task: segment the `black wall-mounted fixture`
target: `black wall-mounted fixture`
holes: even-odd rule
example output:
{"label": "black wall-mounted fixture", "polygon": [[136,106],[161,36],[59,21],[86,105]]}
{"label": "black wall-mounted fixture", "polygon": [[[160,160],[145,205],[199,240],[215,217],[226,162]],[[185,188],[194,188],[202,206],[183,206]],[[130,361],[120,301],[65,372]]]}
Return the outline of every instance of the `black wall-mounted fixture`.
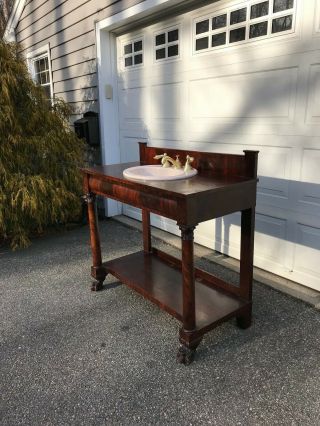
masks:
{"label": "black wall-mounted fixture", "polygon": [[85,139],[89,146],[98,146],[100,143],[99,124],[99,120],[98,113],[90,111],[83,114],[83,118],[79,119],[74,122],[74,126],[75,132],[79,138]]}

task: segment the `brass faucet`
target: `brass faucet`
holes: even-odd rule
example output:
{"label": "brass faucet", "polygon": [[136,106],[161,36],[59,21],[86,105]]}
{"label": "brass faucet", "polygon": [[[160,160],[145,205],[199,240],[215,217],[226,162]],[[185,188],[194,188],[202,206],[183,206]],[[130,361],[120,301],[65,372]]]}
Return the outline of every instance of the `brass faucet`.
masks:
{"label": "brass faucet", "polygon": [[171,167],[171,165],[176,169],[181,169],[182,167],[181,163],[179,159],[179,155],[176,155],[176,160],[175,160],[166,154],[168,153],[163,153],[165,154],[157,155],[153,158],[156,159],[161,159],[161,163],[163,167],[168,168],[166,167]]}
{"label": "brass faucet", "polygon": [[[176,155],[176,160],[175,160],[166,154],[168,153],[164,153],[164,154],[157,155],[153,158],[156,159],[161,159],[162,168],[163,167],[167,168],[172,166],[176,169],[182,169],[182,165],[179,159],[179,155]],[[187,154],[185,164],[183,168],[185,173],[187,173],[193,170],[191,163],[194,159],[194,158],[188,155]]]}

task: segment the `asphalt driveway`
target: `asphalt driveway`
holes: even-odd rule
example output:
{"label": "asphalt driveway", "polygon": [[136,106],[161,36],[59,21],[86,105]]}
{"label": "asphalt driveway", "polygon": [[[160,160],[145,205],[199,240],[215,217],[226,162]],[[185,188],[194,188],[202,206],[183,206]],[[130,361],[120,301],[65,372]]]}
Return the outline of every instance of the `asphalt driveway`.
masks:
{"label": "asphalt driveway", "polygon": [[[109,276],[104,290],[99,293],[90,293],[90,257],[88,228],[84,227],[35,240],[30,248],[14,253],[0,248],[0,425],[213,425],[320,425],[320,312],[306,304],[256,282],[254,286],[254,322],[249,330],[241,330],[236,327],[235,320],[231,320],[205,336],[197,351],[196,361],[188,367],[176,363],[175,357],[178,346],[178,322],[138,295]],[[100,223],[104,259],[117,257],[141,249],[141,235],[138,230],[130,229],[115,221],[110,220]],[[210,264],[208,268],[226,279],[236,280],[237,276],[223,267]],[[155,244],[173,253],[177,250],[157,240]]]}

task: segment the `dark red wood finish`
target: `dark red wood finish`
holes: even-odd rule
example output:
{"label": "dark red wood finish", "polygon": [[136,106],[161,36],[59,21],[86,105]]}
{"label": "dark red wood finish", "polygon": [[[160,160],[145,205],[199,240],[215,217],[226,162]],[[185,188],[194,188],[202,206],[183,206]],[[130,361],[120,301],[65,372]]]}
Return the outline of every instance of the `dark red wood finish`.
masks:
{"label": "dark red wood finish", "polygon": [[[235,316],[240,327],[247,328],[251,322],[254,228],[257,176],[258,151],[245,151],[245,155],[220,154],[149,147],[144,143],[140,144],[140,164],[158,164],[154,156],[165,152],[172,157],[179,155],[182,164],[188,154],[194,157],[193,167],[197,168],[199,174],[192,178],[167,182],[152,181],[142,182],[127,180],[123,175],[123,170],[139,163],[130,163],[84,169],[84,185],[88,207],[93,264],[91,274],[98,282],[92,285],[93,290],[100,290],[107,273],[111,273],[124,283],[168,312],[182,322],[180,333],[180,347],[178,353],[178,361],[188,365],[193,359],[195,350],[204,334],[228,318]],[[214,218],[241,210],[241,240],[240,283],[237,287],[194,267],[193,240],[194,227],[200,222]],[[94,194],[102,195],[141,208],[143,225],[143,251],[104,263],[102,263],[98,228],[94,205]],[[151,247],[150,212],[174,219],[180,227],[182,239],[182,261]]]}
{"label": "dark red wood finish", "polygon": [[150,219],[150,214],[147,210],[143,209],[142,210],[142,215],[143,235],[143,244],[144,250],[147,254],[151,252],[151,238]]}

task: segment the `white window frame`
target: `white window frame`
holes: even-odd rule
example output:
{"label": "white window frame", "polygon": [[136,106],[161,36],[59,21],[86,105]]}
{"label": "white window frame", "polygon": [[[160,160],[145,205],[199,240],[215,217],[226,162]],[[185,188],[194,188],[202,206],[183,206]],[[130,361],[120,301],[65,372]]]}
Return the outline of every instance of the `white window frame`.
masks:
{"label": "white window frame", "polygon": [[[240,1],[238,4],[230,3],[221,8],[221,6],[212,10],[209,14],[194,18],[193,22],[192,41],[192,49],[193,55],[197,55],[210,52],[219,51],[223,49],[235,47],[240,45],[249,44],[263,40],[271,40],[277,37],[283,37],[295,33],[297,5],[298,0],[294,0],[293,8],[282,11],[281,12],[273,13],[273,0],[269,0],[269,11],[267,15],[252,19],[250,19],[251,7],[252,6],[263,2],[263,0]],[[278,18],[287,16],[292,14],[292,28],[288,30],[275,33],[272,33],[272,20]],[[259,37],[249,38],[250,30],[250,25],[259,23],[267,21],[267,34]],[[231,25],[230,20],[231,12],[245,7],[247,8],[247,14],[245,21]],[[245,26],[245,40],[230,43],[229,40],[230,30],[241,28]],[[225,27],[214,30],[211,29],[212,17],[227,14],[227,24]],[[226,43],[222,45],[211,47],[211,41],[212,35],[219,34],[226,31]],[[196,24],[207,19],[209,20],[209,31],[204,33],[196,34]],[[201,50],[196,50],[196,40],[207,36],[209,40],[209,47]]]}
{"label": "white window frame", "polygon": [[[145,40],[144,35],[137,35],[137,36],[123,40],[121,42],[120,46],[121,52],[120,56],[121,66],[122,71],[128,71],[137,69],[143,67],[145,63]],[[137,52],[132,51],[132,53],[128,54],[124,54],[124,47],[129,44],[133,44],[138,41],[142,41],[142,50]],[[136,64],[136,66],[133,62],[131,66],[125,66],[125,59],[128,57],[132,57],[134,63],[134,58],[135,54],[142,54],[142,63],[140,64]]]}
{"label": "white window frame", "polygon": [[27,58],[28,68],[33,80],[36,81],[35,74],[36,76],[34,65],[35,61],[43,58],[46,57],[48,58],[49,72],[49,77],[50,81],[48,85],[50,88],[50,99],[52,103],[53,101],[53,87],[52,72],[51,61],[50,50],[50,46],[51,45],[47,44],[33,51],[27,53]]}
{"label": "white window frame", "polygon": [[[178,23],[177,24],[171,25],[168,27],[163,28],[153,33],[153,53],[152,51],[154,65],[155,64],[179,60],[181,57],[181,25],[182,24]],[[156,37],[161,34],[165,33],[166,35],[166,39],[167,41],[167,34],[172,31],[175,31],[173,30],[178,30],[178,40],[171,42],[166,41],[164,44],[156,46]],[[169,47],[173,45],[178,45],[178,55],[168,57],[168,47]],[[166,58],[156,59],[156,50],[162,49],[160,48],[165,48],[166,54]]]}

